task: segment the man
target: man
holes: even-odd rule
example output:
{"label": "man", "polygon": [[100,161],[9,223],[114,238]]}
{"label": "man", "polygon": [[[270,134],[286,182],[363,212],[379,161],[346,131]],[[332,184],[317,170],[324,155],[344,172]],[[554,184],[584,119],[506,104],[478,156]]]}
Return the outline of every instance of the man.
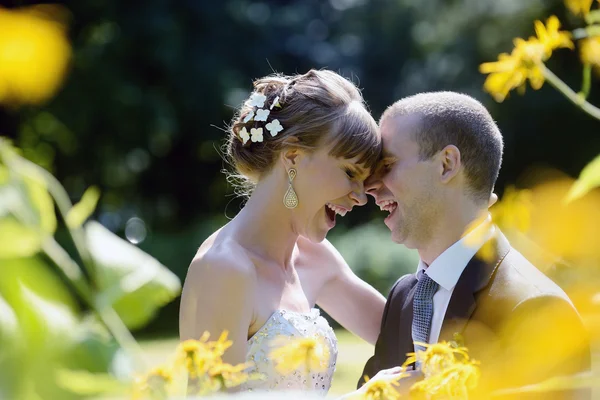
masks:
{"label": "man", "polygon": [[[590,370],[589,342],[579,315],[565,293],[513,248],[499,229],[491,223],[487,210],[489,201],[501,164],[503,145],[501,133],[486,109],[476,100],[466,95],[449,92],[420,94],[400,100],[387,109],[380,120],[384,157],[378,170],[365,182],[366,190],[381,208],[391,212],[385,220],[394,242],[419,250],[420,260],[416,273],[400,277],[389,294],[374,355],[366,364],[363,375],[371,377],[381,370],[401,365],[406,359],[406,353],[424,349],[412,342],[434,343],[459,338],[468,349],[471,357],[480,360],[482,373],[479,387],[488,390],[532,384],[554,376],[571,374]],[[572,393],[553,393],[553,398],[570,397]]]}

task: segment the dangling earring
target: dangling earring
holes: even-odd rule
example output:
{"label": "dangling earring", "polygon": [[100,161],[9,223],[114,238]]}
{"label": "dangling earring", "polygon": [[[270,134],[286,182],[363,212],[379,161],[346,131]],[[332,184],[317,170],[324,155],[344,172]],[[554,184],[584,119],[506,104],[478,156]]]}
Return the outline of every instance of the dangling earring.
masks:
{"label": "dangling earring", "polygon": [[292,182],[295,177],[297,173],[295,169],[292,168],[288,170],[289,185],[283,199],[283,202],[286,208],[293,209],[297,207],[299,202],[298,198],[292,186]]}

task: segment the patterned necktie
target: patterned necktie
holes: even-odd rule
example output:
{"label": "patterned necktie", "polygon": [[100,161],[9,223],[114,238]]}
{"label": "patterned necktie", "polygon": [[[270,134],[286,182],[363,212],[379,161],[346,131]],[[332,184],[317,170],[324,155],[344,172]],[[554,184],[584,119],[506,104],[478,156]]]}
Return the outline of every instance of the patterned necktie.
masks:
{"label": "patterned necktie", "polygon": [[[412,335],[413,341],[428,343],[433,313],[433,297],[439,286],[436,282],[431,279],[428,275],[424,273],[424,270],[420,270],[418,274],[418,281],[414,297],[413,310]],[[424,351],[425,347],[414,344],[415,351]]]}

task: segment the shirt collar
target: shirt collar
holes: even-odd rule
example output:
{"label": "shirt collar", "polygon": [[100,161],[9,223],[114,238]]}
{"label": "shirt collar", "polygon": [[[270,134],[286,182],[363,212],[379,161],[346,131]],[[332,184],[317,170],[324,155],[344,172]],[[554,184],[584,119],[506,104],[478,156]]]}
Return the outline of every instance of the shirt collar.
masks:
{"label": "shirt collar", "polygon": [[450,291],[455,287],[463,271],[470,260],[477,252],[494,234],[495,228],[491,221],[491,217],[489,214],[486,219],[480,223],[466,235],[447,249],[428,266],[420,259],[417,271],[417,277],[422,269],[426,274],[444,289]]}

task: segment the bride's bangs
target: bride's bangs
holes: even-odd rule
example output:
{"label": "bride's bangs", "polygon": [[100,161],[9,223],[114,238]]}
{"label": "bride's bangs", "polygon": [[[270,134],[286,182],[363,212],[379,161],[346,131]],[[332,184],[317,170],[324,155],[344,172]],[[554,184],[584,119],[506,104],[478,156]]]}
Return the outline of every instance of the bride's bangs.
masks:
{"label": "bride's bangs", "polygon": [[333,144],[330,154],[335,157],[347,159],[351,159],[358,157],[357,163],[362,165],[367,168],[372,170],[379,160],[382,152],[382,143],[378,127],[376,123],[369,113],[363,107],[350,107],[347,113],[335,122],[331,140]]}

